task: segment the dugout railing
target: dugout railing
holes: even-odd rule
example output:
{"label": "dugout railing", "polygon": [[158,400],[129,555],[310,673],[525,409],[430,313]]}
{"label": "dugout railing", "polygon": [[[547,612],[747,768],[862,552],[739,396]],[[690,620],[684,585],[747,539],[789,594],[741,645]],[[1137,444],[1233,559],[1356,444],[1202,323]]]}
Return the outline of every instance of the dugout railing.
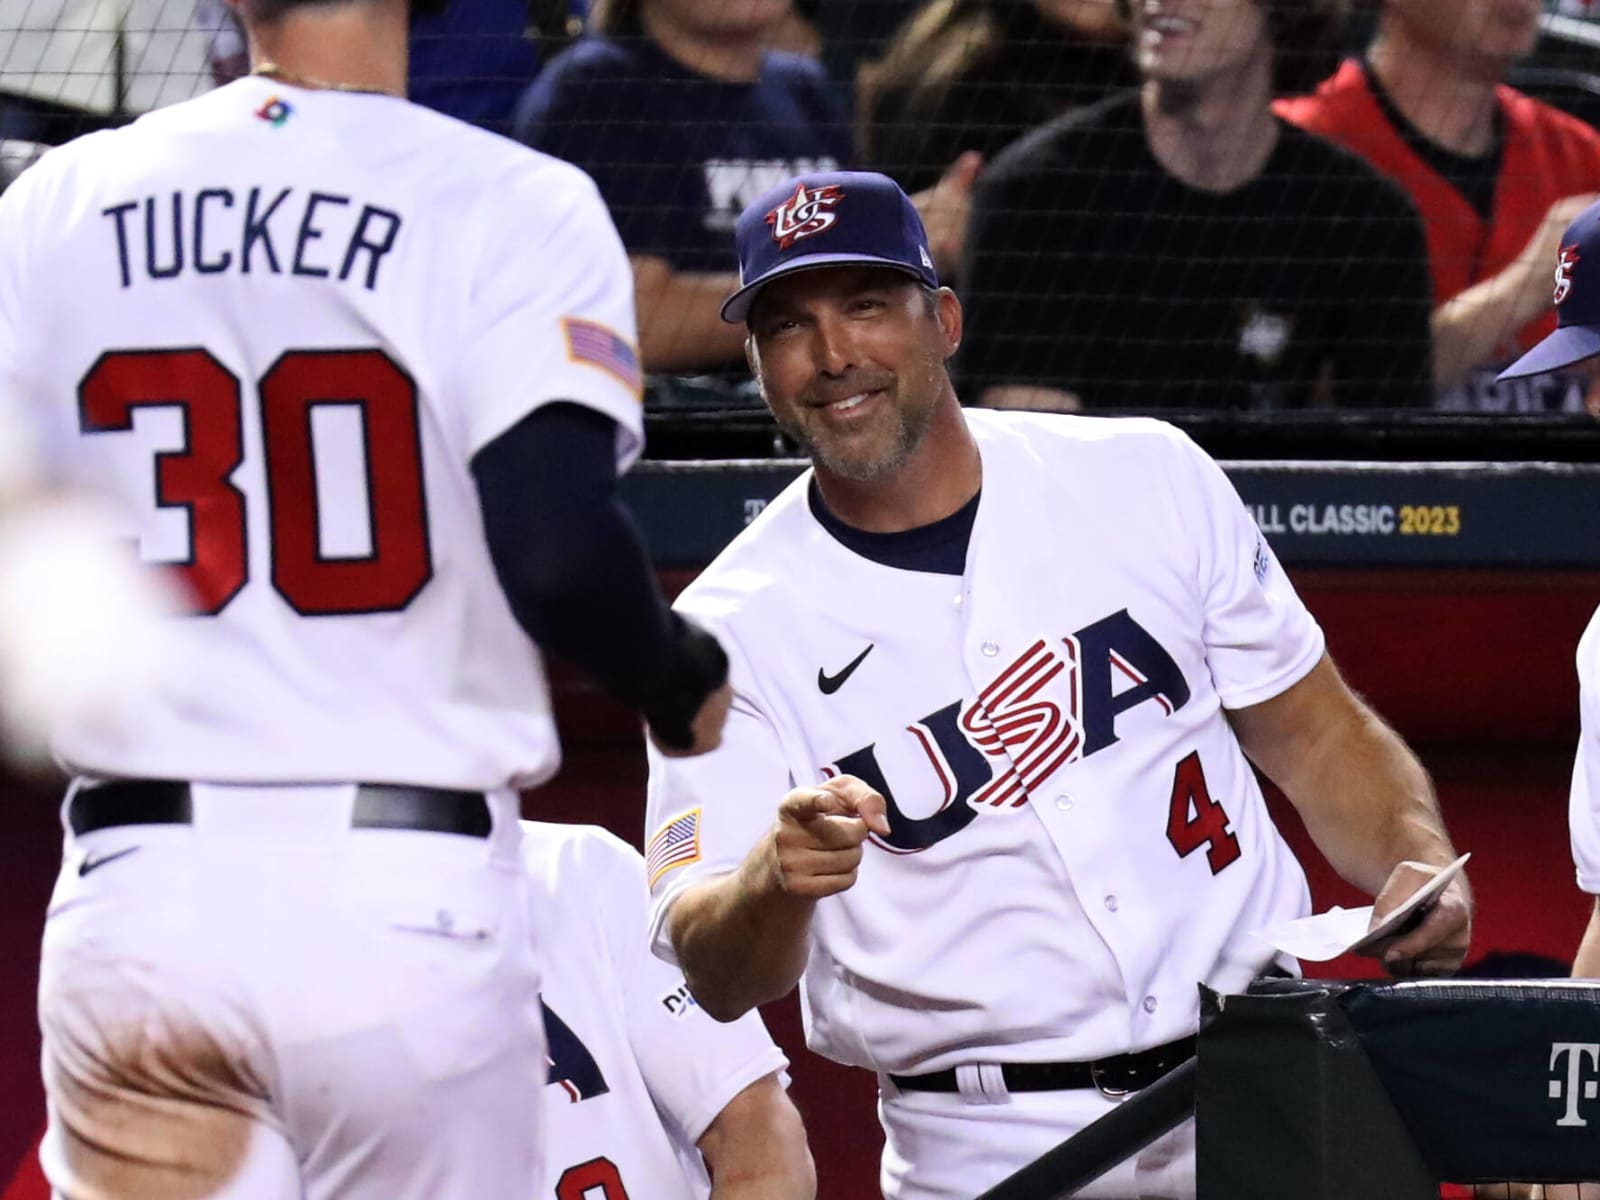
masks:
{"label": "dugout railing", "polygon": [[1420,981],[1376,984],[1264,979],[1243,996],[1202,992],[1203,1014],[1197,1057],[980,1197],[984,1200],[1057,1200],[1073,1195],[1192,1114],[1196,1117],[1198,1199],[1208,1200],[1437,1200],[1441,1183],[1579,1183],[1600,1178],[1600,981]]}

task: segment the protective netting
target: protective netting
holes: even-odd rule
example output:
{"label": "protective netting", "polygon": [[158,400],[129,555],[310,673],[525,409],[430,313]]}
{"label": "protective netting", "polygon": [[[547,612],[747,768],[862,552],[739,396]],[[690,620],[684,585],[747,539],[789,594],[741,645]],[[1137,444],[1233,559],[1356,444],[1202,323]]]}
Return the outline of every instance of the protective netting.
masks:
{"label": "protective netting", "polygon": [[[1552,283],[1560,231],[1600,186],[1600,34],[1589,0],[1515,6],[1480,0],[1384,0],[1349,9],[1343,0],[1264,0],[1202,5],[1150,0],[460,0],[413,24],[412,97],[580,164],[596,179],[637,267],[642,350],[657,411],[760,406],[744,364],[743,329],[717,320],[717,302],[736,283],[732,228],[739,211],[774,185],[803,172],[865,167],[891,174],[917,202],[942,281],[956,286],[966,307],[966,335],[954,369],[965,402],[1113,411],[1276,412],[1308,410],[1582,414],[1590,386],[1582,371],[1497,383],[1496,373],[1553,326]],[[250,70],[243,32],[226,0],[5,0],[0,5],[0,184],[27,167],[42,148],[193,96]]]}

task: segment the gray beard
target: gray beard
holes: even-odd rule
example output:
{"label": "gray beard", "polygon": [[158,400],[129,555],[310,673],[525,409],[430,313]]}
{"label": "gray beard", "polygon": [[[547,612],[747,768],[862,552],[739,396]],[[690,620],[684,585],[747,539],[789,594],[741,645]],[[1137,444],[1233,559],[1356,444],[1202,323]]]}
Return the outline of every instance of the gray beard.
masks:
{"label": "gray beard", "polygon": [[871,461],[838,458],[810,440],[798,429],[791,428],[784,430],[799,443],[816,464],[825,468],[830,474],[858,483],[869,483],[896,472],[905,465],[923,438],[931,421],[931,412],[917,425],[913,426],[902,412],[897,422],[892,443],[887,453]]}

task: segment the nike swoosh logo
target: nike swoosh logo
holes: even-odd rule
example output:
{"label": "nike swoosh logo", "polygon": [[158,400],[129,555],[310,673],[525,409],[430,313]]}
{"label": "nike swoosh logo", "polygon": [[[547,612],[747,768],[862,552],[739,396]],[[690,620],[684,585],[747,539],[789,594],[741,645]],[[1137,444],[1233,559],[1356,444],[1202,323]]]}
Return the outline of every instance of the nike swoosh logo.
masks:
{"label": "nike swoosh logo", "polygon": [[80,864],[78,871],[79,877],[84,877],[103,866],[129,855],[140,849],[140,846],[135,845],[124,849],[95,858],[86,856]]}
{"label": "nike swoosh logo", "polygon": [[816,683],[823,694],[830,695],[836,692],[847,680],[872,650],[876,644],[870,644],[860,654],[836,674],[830,676],[820,667]]}

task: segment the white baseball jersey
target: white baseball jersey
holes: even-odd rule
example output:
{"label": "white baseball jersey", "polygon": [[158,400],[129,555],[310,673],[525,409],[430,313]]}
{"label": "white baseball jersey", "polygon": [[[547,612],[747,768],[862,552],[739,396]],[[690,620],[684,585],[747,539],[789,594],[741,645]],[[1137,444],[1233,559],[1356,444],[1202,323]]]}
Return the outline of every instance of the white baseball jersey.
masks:
{"label": "white baseball jersey", "polygon": [[841,772],[861,777],[889,800],[890,837],[871,839],[854,888],[817,904],[802,999],[810,1045],[832,1059],[881,1071],[918,1073],[976,1061],[1083,1060],[1161,1044],[1197,1028],[1196,982],[1237,991],[1273,959],[1249,931],[1309,911],[1305,876],[1275,827],[1223,711],[1271,699],[1301,678],[1323,657],[1324,639],[1220,469],[1179,432],[1163,423],[965,410],[982,457],[982,490],[962,577],[885,568],[845,548],[812,515],[805,475],[765,510],[679,599],[679,608],[713,627],[729,651],[737,699],[720,750],[697,760],[652,759],[649,797],[654,945],[670,955],[668,912],[687,884],[733,870],[770,824],[784,791]]}
{"label": "white baseball jersey", "polygon": [[144,559],[173,565],[194,598],[178,658],[161,687],[94,734],[66,730],[57,750],[80,773],[240,782],[385,780],[468,789],[533,785],[554,771],[558,754],[540,657],[502,597],[488,556],[469,460],[479,449],[545,402],[577,401],[619,423],[618,463],[625,468],[642,444],[631,271],[594,185],[573,167],[394,97],[293,87],[255,76],[50,153],[0,199],[0,345],[12,345],[0,388],[24,396],[81,479],[111,489],[128,508]]}
{"label": "white baseball jersey", "polygon": [[552,1078],[546,1090],[546,1200],[620,1200],[627,1195],[662,1200],[704,1200],[710,1186],[696,1143],[721,1110],[748,1085],[788,1065],[755,1012],[731,1024],[717,1024],[694,1002],[680,972],[650,954],[646,925],[648,899],[640,855],[601,828],[524,822],[524,857],[530,879],[534,925],[544,968],[543,997]]}
{"label": "white baseball jersey", "polygon": [[1580,641],[1576,656],[1580,694],[1580,735],[1571,791],[1569,814],[1572,849],[1577,868],[1577,879],[1580,889],[1600,896],[1600,610],[1596,610]]}

